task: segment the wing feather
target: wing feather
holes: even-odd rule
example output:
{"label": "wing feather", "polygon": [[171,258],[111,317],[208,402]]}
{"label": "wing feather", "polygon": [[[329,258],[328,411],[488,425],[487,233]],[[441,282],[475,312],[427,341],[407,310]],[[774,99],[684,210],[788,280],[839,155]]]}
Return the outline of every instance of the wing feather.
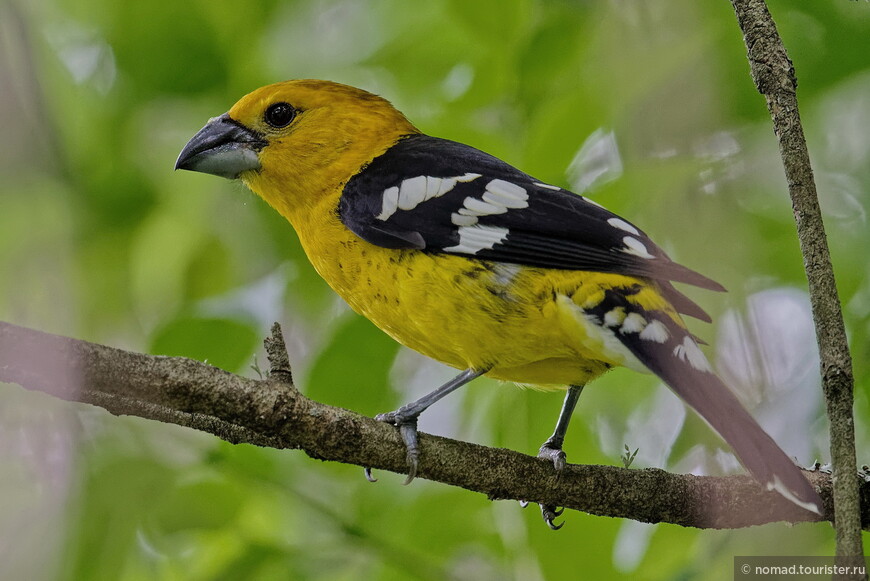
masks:
{"label": "wing feather", "polygon": [[401,140],[346,184],[339,209],[342,222],[360,237],[374,244],[391,248],[417,248],[428,252],[458,254],[480,259],[547,268],[604,272],[651,278],[664,283],[663,290],[682,313],[708,320],[706,313],[671,286],[669,281],[686,283],[712,290],[725,290],[719,283],[672,261],[641,229],[584,197],[544,183],[481,151],[456,142],[415,134]]}

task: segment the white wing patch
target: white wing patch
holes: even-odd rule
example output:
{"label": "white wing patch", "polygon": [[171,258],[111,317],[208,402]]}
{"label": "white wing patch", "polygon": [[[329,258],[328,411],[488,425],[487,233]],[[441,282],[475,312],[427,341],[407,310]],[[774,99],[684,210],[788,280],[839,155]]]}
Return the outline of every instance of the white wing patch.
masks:
{"label": "white wing patch", "polygon": [[466,197],[464,201],[464,207],[457,212],[462,215],[473,216],[481,216],[502,214],[508,212],[508,207],[503,205],[495,204],[473,197]]}
{"label": "white wing patch", "polygon": [[494,179],[489,182],[486,187],[486,191],[482,197],[484,201],[497,205],[512,209],[520,209],[528,207],[528,194],[526,190],[520,186],[500,179]]}
{"label": "white wing patch", "polygon": [[605,313],[603,322],[606,327],[615,327],[620,326],[625,319],[626,315],[624,307],[616,307]]}
{"label": "white wing patch", "polygon": [[605,207],[600,204],[585,196],[579,196],[582,200],[590,204],[599,208],[606,209]]}
{"label": "white wing patch", "polygon": [[[587,349],[594,351],[602,351],[605,357],[638,372],[649,373],[649,369],[624,345],[613,329],[601,325],[596,316],[586,312],[569,297],[564,295],[558,295],[557,301],[562,312],[569,314],[580,326],[581,331],[577,337]],[[626,318],[621,307],[609,311],[614,314],[614,319],[618,319],[622,316]]]}
{"label": "white wing patch", "polygon": [[617,228],[630,233],[634,235],[639,235],[639,231],[633,226],[627,222],[617,217],[607,219],[607,223],[613,227]]}
{"label": "white wing patch", "polygon": [[475,225],[479,216],[496,215],[505,213],[512,209],[520,209],[528,207],[528,193],[525,188],[501,179],[493,179],[486,185],[484,193],[480,199],[472,196],[466,197],[461,208],[451,216],[453,224],[461,227]]}
{"label": "white wing patch", "polygon": [[400,187],[393,186],[385,190],[383,194],[382,211],[377,217],[379,219],[383,221],[389,218],[397,210],[398,204],[398,200],[400,191]]}
{"label": "white wing patch", "polygon": [[630,313],[625,318],[619,331],[624,334],[641,332],[647,324],[647,322],[644,317],[637,313]]}
{"label": "white wing patch", "polygon": [[471,226],[477,223],[477,216],[473,215],[467,215],[456,213],[451,213],[451,219],[452,223],[457,226]]}
{"label": "white wing patch", "polygon": [[399,186],[394,186],[384,190],[382,198],[382,211],[376,218],[382,221],[386,221],[398,210],[411,210],[427,200],[442,196],[452,190],[458,182],[470,182],[480,177],[480,174],[470,172],[461,176],[440,178],[429,176],[418,176],[403,180]]}
{"label": "white wing patch", "polygon": [[698,371],[712,373],[711,367],[707,359],[695,341],[690,336],[685,336],[681,344],[678,344],[674,349],[674,356],[686,362]]}
{"label": "white wing patch", "polygon": [[459,244],[451,247],[444,248],[443,250],[449,252],[469,254],[475,254],[479,251],[492,248],[497,244],[503,242],[510,231],[506,228],[475,224],[470,226],[462,226],[458,228],[460,239]]}
{"label": "white wing patch", "polygon": [[641,339],[663,344],[668,338],[670,333],[665,325],[660,320],[653,320],[640,332],[639,337]]}
{"label": "white wing patch", "polygon": [[645,245],[639,240],[630,236],[625,236],[622,240],[626,247],[623,252],[647,259],[651,259],[655,257],[649,253]]}
{"label": "white wing patch", "polygon": [[411,210],[421,203],[425,199],[427,192],[427,182],[430,178],[426,176],[416,176],[416,177],[408,179],[402,181],[400,188],[398,200],[398,208],[404,210]]}
{"label": "white wing patch", "polygon": [[609,327],[619,327],[619,330],[622,334],[639,333],[639,339],[660,343],[666,342],[670,335],[669,330],[661,321],[654,319],[648,322],[645,318],[638,313],[630,313],[626,315],[623,307],[615,307],[605,314],[603,320],[604,326]]}

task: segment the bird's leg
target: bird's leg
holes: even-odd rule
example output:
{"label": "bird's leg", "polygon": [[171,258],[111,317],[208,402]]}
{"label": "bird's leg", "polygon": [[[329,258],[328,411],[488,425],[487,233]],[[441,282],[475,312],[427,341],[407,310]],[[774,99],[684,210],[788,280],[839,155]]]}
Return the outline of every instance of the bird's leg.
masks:
{"label": "bird's leg", "polygon": [[557,471],[564,470],[566,463],[566,456],[562,449],[563,444],[569,423],[584,386],[571,385],[568,389],[553,433],[544,443],[539,450],[538,457],[551,460],[554,464]]}
{"label": "bird's leg", "polygon": [[[377,415],[375,419],[398,427],[407,451],[408,475],[404,484],[408,484],[415,478],[419,459],[417,420],[420,414],[437,401],[488,371],[488,369],[467,369],[437,389],[415,401],[405,405],[394,411]],[[370,468],[366,468],[366,478],[373,481]]]}
{"label": "bird's leg", "polygon": [[[557,472],[561,472],[566,467],[566,456],[562,449],[564,440],[570,420],[584,386],[573,385],[568,388],[554,432],[542,445],[537,456],[552,461]],[[558,509],[554,506],[541,504],[542,516],[549,527],[554,530],[561,528],[564,523],[555,526],[553,520],[563,513],[564,509]]]}

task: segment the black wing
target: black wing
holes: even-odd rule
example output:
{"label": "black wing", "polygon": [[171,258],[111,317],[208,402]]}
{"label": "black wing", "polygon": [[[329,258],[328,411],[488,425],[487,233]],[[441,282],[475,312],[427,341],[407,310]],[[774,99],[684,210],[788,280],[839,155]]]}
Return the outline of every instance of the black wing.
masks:
{"label": "black wing", "polygon": [[452,141],[414,134],[401,140],[350,180],[345,186],[339,208],[341,220],[352,231],[370,243],[389,248],[415,248],[429,252],[458,254],[486,260],[560,269],[606,272],[653,278],[661,281],[663,291],[681,312],[709,320],[704,312],[670,285],[668,281],[684,282],[712,290],[725,290],[718,283],[674,262],[637,227],[584,197],[541,182],[498,159],[477,149]]}

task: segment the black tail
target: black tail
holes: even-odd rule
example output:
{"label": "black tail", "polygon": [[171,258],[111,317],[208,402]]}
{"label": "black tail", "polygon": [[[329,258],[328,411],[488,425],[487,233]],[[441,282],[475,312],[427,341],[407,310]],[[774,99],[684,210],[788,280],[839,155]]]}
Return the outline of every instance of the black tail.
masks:
{"label": "black tail", "polygon": [[812,512],[822,515],[822,501],[818,494],[795,464],[760,426],[741,404],[726,385],[713,373],[682,373],[678,377],[666,371],[653,370],[687,403],[699,413],[722,437],[730,446],[740,461],[758,481],[764,484],[768,490],[774,490],[792,502]]}
{"label": "black tail", "polygon": [[726,385],[714,374],[708,361],[689,332],[665,313],[645,310],[630,301],[629,297],[614,289],[606,293],[604,300],[592,310],[604,322],[606,312],[622,307],[624,313],[633,313],[641,316],[642,325],[636,318],[628,325],[628,316],[621,326],[611,325],[612,332],[638,360],[668,384],[684,401],[698,412],[723,438],[731,447],[742,464],[769,490],[774,490],[792,502],[810,511],[821,514],[823,505],[819,495],[792,460],[788,457],[745,409]]}

